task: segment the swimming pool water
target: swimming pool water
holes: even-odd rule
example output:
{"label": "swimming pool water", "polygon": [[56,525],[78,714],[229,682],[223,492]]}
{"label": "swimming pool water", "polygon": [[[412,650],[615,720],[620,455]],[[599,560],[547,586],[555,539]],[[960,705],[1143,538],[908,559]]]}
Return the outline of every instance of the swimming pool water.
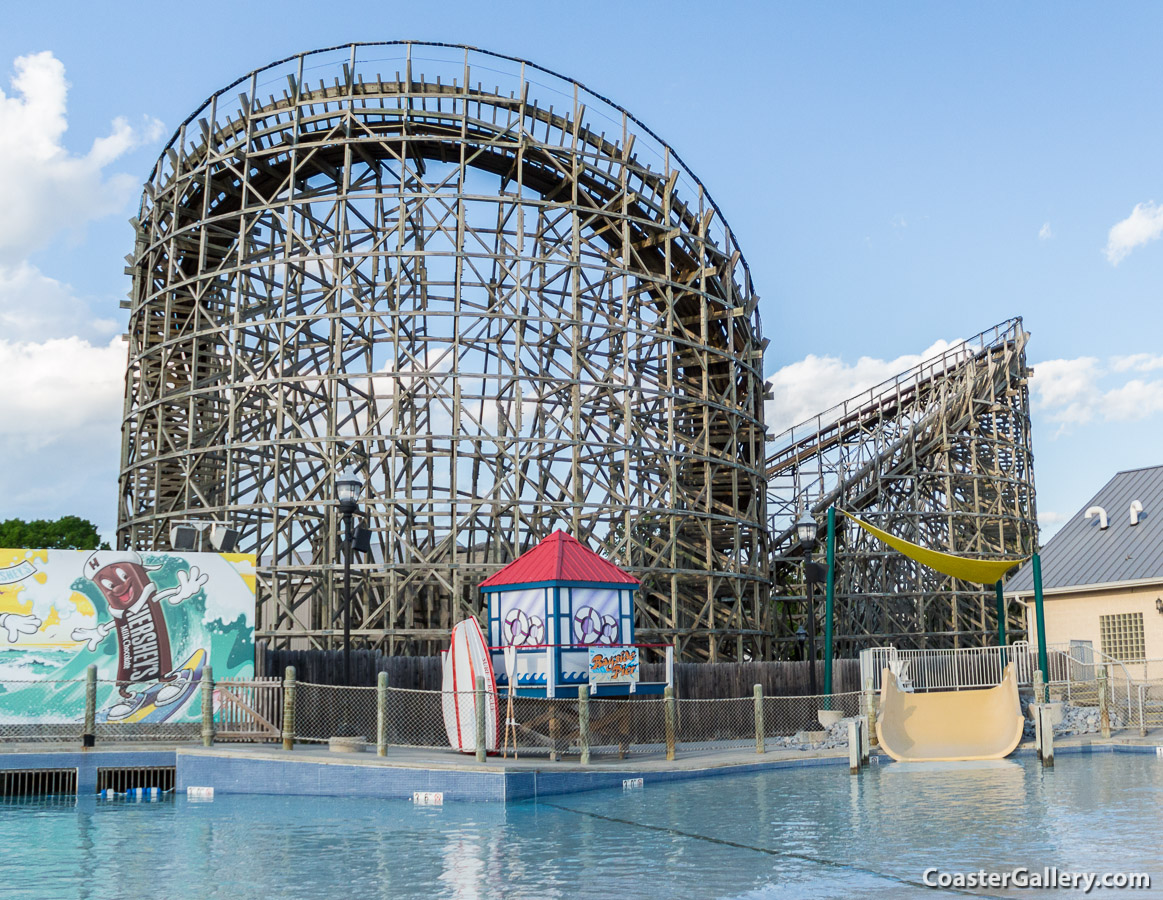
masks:
{"label": "swimming pool water", "polygon": [[[855,778],[842,765],[787,769],[644,787],[638,791],[600,791],[511,804],[457,803],[428,808],[397,801],[243,795],[142,804],[81,799],[75,803],[8,802],[0,805],[0,878],[8,898],[312,898],[351,897],[542,898],[798,898],[931,897],[948,895],[920,884],[924,869],[1006,871],[1012,868],[1145,872],[1155,876],[1152,891],[1096,891],[1092,896],[1163,896],[1160,812],[1163,795],[1163,760],[1143,755],[1060,755],[1055,769],[1043,770],[1035,761],[874,766]],[[981,896],[1077,896],[1062,890],[982,890]]]}

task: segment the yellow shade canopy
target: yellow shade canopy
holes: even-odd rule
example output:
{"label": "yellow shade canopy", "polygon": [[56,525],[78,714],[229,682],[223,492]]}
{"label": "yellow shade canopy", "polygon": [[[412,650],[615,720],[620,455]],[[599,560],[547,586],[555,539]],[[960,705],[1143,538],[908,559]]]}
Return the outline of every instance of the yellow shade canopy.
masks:
{"label": "yellow shade canopy", "polygon": [[985,584],[993,584],[1002,579],[1006,572],[1024,562],[1027,558],[1012,560],[983,560],[963,557],[929,549],[890,534],[842,510],[843,514],[883,542],[908,557],[934,570],[961,580]]}

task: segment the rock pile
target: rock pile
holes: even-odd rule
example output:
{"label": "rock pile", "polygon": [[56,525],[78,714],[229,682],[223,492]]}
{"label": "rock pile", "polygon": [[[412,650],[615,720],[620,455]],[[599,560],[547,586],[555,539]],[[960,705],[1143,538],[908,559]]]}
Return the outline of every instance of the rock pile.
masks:
{"label": "rock pile", "polygon": [[779,736],[766,739],[765,744],[769,749],[790,749],[803,751],[812,750],[822,750],[848,748],[848,720],[841,720],[826,731],[824,740],[811,742],[799,740],[800,734],[788,736]]}
{"label": "rock pile", "polygon": [[[1059,736],[1067,736],[1096,733],[1100,732],[1101,728],[1099,708],[1087,706],[1076,706],[1063,702],[1063,721],[1054,727],[1054,735]],[[1031,739],[1035,736],[1034,722],[1030,717],[1029,704],[1023,703],[1023,712],[1026,716],[1024,727],[1024,737]],[[1122,718],[1112,710],[1109,714],[1110,726],[1113,731],[1123,728]]]}

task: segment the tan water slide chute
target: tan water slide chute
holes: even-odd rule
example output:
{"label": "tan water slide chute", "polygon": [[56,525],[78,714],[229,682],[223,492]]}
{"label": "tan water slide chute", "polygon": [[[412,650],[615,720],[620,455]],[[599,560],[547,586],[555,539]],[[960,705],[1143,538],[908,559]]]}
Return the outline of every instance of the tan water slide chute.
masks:
{"label": "tan water slide chute", "polygon": [[880,704],[876,727],[879,744],[893,759],[903,762],[1001,759],[1009,755],[1021,741],[1023,729],[1015,666],[1009,663],[1000,684],[986,689],[913,693],[902,690],[895,675],[887,668],[883,670]]}

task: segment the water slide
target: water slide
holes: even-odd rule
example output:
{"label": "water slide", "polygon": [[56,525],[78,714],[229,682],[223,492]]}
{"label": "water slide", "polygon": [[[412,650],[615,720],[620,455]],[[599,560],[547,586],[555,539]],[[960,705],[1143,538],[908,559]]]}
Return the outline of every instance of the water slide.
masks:
{"label": "water slide", "polygon": [[1000,684],[992,688],[910,694],[902,689],[895,674],[886,668],[882,673],[882,687],[876,729],[880,746],[895,760],[905,762],[1001,759],[1010,754],[1022,740],[1023,724],[1014,665],[1009,663]]}

